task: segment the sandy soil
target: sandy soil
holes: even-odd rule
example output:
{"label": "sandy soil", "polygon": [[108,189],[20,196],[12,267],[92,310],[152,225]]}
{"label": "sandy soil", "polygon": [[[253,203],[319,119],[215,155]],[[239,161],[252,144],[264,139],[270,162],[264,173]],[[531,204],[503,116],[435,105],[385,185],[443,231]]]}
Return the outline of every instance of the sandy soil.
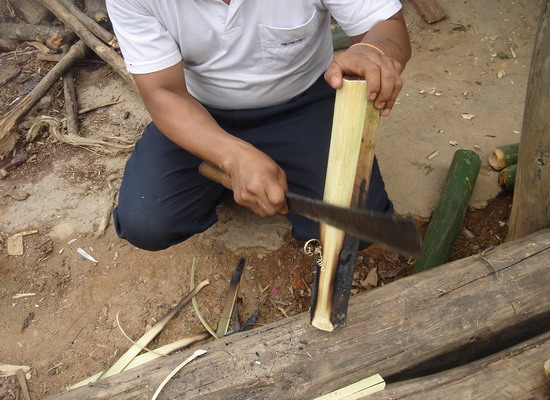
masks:
{"label": "sandy soil", "polygon": [[[199,260],[195,280],[210,279],[210,284],[197,297],[200,309],[210,324],[218,322],[229,280],[240,258],[247,260],[238,297],[243,298],[238,317],[242,324],[259,309],[258,325],[309,310],[313,260],[289,234],[289,225],[283,217],[260,219],[227,199],[219,208],[220,222],[209,230],[175,247],[156,253],[142,251],[117,238],[111,226],[103,233],[97,232],[119,184],[128,153],[110,156],[55,142],[47,129],[32,143],[20,143],[16,153],[28,156],[23,164],[10,168],[9,175],[0,182],[0,331],[0,363],[27,365],[33,369],[29,385],[33,398],[42,398],[101,370],[131,345],[121,332],[115,317],[128,336],[136,340],[189,291],[190,269],[194,259]],[[458,238],[452,253],[452,259],[472,255],[505,240],[511,196],[500,195],[495,172],[489,170],[485,161],[493,146],[518,141],[533,37],[538,17],[540,1],[474,1],[442,0],[448,19],[432,25],[423,22],[408,1],[404,9],[412,39],[414,55],[404,74],[406,85],[400,97],[400,106],[382,123],[377,152],[390,195],[399,213],[416,217],[422,232],[438,198],[439,191],[455,149],[462,148],[476,149],[484,161],[471,205],[482,209],[468,212],[464,225],[473,235]],[[81,116],[82,136],[97,138],[117,137],[119,141],[136,141],[149,118],[138,97],[127,89],[117,75],[91,56],[77,68],[77,86],[80,109],[120,101]],[[378,277],[378,287],[410,273],[410,260],[375,246],[358,256],[354,292],[374,289],[364,281],[369,273]],[[1,70],[14,65],[22,69],[18,77],[1,87],[0,115],[5,113],[22,96],[34,73],[44,74],[53,64],[37,61],[33,47],[26,47],[19,54],[0,55]],[[167,326],[152,346],[168,343],[203,329],[189,305]],[[57,84],[21,125],[21,134],[41,115],[64,117],[61,87]],[[6,240],[17,232],[38,231],[24,237],[24,256],[9,256]],[[0,399],[14,399],[18,387],[13,379],[0,379]],[[80,247],[99,262],[92,262],[77,253]],[[14,157],[10,156],[0,162],[0,167],[7,167]],[[426,157],[437,149],[440,155],[430,160]],[[11,20],[2,3],[3,20]],[[473,119],[463,119],[462,114],[474,114]]]}

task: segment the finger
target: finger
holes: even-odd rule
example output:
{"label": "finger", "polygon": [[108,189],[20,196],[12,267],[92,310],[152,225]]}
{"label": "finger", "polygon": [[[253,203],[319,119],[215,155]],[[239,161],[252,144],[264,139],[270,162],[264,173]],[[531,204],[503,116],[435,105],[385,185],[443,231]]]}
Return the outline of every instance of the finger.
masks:
{"label": "finger", "polygon": [[280,186],[274,187],[273,186],[266,189],[266,195],[276,214],[284,214],[288,212],[287,204],[286,203],[286,198],[284,192]]}
{"label": "finger", "polygon": [[381,88],[375,102],[375,106],[379,109],[385,109],[394,105],[389,103],[392,102],[392,94],[394,91],[394,87],[398,78],[395,72],[392,68],[385,67],[381,69],[380,74]]}
{"label": "finger", "polygon": [[371,63],[373,64],[369,64],[365,70],[365,75],[364,77],[367,82],[367,94],[368,98],[372,101],[376,101],[379,96],[379,93],[381,89],[381,78],[380,80],[381,68],[377,64]]}
{"label": "finger", "polygon": [[326,81],[332,88],[337,89],[341,87],[343,83],[343,73],[341,68],[334,59],[333,60],[325,72],[324,77]]}

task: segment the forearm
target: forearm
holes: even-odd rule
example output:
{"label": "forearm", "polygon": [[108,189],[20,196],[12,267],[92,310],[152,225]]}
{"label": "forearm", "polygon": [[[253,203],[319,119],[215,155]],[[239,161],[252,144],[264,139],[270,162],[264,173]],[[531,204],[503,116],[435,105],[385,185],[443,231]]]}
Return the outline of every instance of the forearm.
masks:
{"label": "forearm", "polygon": [[240,152],[254,150],[253,146],[247,143],[223,130],[199,102],[186,93],[179,93],[171,89],[159,88],[142,94],[144,102],[153,120],[161,132],[179,146],[200,158],[210,162],[227,172],[234,159],[238,157]]}
{"label": "forearm", "polygon": [[390,18],[378,24],[370,30],[364,35],[352,37],[352,42],[357,43],[362,42],[372,44],[384,52],[384,54],[399,62],[401,66],[401,73],[411,56],[411,50],[410,41],[405,21],[400,11]]}

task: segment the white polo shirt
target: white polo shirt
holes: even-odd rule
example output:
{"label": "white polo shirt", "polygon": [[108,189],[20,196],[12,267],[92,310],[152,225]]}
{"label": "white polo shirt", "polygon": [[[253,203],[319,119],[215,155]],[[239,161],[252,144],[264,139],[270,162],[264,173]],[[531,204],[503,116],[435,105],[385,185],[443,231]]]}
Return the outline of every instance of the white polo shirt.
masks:
{"label": "white polo shirt", "polygon": [[243,109],[265,107],[285,102],[303,92],[321,76],[331,62],[333,52],[330,19],[331,14],[350,37],[363,34],[379,22],[385,20],[401,9],[399,0],[231,0],[229,6],[220,0],[107,0],[108,11],[129,72],[133,74],[151,73],[170,67],[183,60],[187,87],[190,94],[204,104],[223,109]]}

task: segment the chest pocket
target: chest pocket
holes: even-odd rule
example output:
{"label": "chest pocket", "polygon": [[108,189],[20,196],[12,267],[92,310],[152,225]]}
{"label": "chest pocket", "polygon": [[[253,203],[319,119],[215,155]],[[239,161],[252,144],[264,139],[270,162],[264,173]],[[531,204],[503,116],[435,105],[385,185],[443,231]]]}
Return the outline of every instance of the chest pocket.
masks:
{"label": "chest pocket", "polygon": [[303,52],[306,47],[317,30],[318,24],[316,10],[313,15],[305,24],[299,26],[288,28],[280,28],[264,25],[258,25],[259,36],[264,67],[267,71],[272,72],[283,71],[291,65],[295,69],[304,56]]}

